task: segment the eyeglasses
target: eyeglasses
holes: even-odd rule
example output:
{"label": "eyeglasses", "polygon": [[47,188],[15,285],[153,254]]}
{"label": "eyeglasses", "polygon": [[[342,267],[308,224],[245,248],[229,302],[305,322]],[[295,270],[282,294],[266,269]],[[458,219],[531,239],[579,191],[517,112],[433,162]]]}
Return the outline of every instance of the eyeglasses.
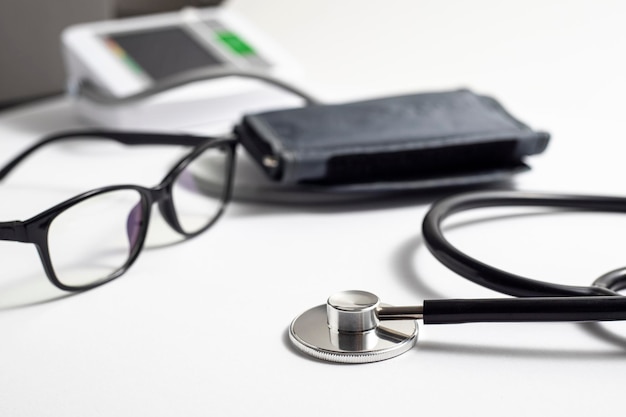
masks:
{"label": "eyeglasses", "polygon": [[[0,170],[0,181],[24,159],[36,150],[49,143],[71,139],[108,139],[127,145],[174,145],[193,146],[192,150],[176,163],[158,186],[151,188],[134,185],[121,185],[98,188],[81,194],[63,202],[25,221],[0,222],[0,240],[31,243],[36,246],[47,276],[57,288],[69,291],[80,291],[96,287],[122,275],[134,262],[143,248],[153,205],[157,204],[160,213],[171,228],[186,238],[194,237],[207,229],[217,221],[230,198],[237,141],[230,138],[212,138],[184,135],[95,131],[83,131],[54,135],[41,140],[17,156]],[[207,189],[206,172],[210,169],[211,179]]]}

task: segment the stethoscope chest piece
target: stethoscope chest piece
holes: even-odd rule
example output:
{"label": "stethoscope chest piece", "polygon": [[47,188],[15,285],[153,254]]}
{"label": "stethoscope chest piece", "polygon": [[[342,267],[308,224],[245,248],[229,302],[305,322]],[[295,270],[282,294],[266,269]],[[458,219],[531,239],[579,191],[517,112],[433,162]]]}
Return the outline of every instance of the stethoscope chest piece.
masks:
{"label": "stethoscope chest piece", "polygon": [[292,343],[302,352],[322,360],[343,363],[369,363],[393,358],[411,349],[416,343],[418,331],[416,320],[398,320],[379,322],[378,313],[381,305],[377,296],[368,292],[360,291],[344,291],[331,296],[325,305],[318,306],[304,312],[291,323],[289,333]]}

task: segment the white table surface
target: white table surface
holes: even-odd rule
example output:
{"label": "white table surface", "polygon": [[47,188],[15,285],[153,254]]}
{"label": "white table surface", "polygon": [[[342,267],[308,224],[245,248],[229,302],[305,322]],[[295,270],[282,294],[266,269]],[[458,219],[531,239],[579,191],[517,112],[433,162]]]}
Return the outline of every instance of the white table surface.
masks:
{"label": "white table surface", "polygon": [[[621,398],[626,375],[626,324],[485,324],[421,327],[419,346],[398,358],[370,365],[340,366],[305,358],[288,344],[287,327],[295,315],[324,301],[333,292],[346,289],[370,290],[392,305],[415,304],[427,298],[489,297],[495,295],[448,272],[429,254],[420,237],[420,223],[431,199],[414,197],[371,203],[320,205],[287,205],[234,202],[220,222],[206,234],[184,243],[164,247],[159,243],[172,238],[154,224],[148,247],[126,276],[92,291],[68,297],[47,282],[33,246],[0,241],[0,416],[62,416],[443,415],[524,416],[531,415],[605,415],[621,412]],[[534,1],[339,1],[238,0],[228,5],[271,36],[304,68],[310,87],[328,97],[368,97],[465,87],[499,98],[511,112],[536,128],[548,130],[554,136],[546,154],[528,159],[534,170],[517,178],[516,189],[619,195],[626,194],[624,179],[626,66],[622,45],[626,35],[622,2]],[[587,285],[604,272],[626,265],[624,246],[626,215],[570,214],[503,217],[478,222],[475,215],[459,216],[448,232],[454,243],[482,260],[523,275],[564,283]],[[4,220],[25,219],[72,195],[96,186],[127,182],[155,185],[175,154],[171,150],[65,144],[39,152],[0,185],[0,214]],[[70,105],[62,97],[0,113],[0,154],[5,160],[47,132],[81,126]]]}

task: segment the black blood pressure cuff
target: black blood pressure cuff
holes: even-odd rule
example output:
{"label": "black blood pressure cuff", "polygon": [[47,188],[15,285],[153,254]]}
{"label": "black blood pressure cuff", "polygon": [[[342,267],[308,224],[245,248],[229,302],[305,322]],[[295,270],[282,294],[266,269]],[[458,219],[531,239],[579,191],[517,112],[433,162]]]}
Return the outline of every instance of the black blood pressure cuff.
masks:
{"label": "black blood pressure cuff", "polygon": [[247,115],[236,128],[236,133],[245,148],[273,180],[285,183],[344,184],[373,182],[408,181],[427,178],[448,177],[460,178],[486,172],[507,170],[516,171],[525,166],[523,159],[526,155],[541,153],[548,144],[550,134],[534,131],[510,115],[496,100],[464,90],[446,92],[419,94],[334,105],[324,105]]}

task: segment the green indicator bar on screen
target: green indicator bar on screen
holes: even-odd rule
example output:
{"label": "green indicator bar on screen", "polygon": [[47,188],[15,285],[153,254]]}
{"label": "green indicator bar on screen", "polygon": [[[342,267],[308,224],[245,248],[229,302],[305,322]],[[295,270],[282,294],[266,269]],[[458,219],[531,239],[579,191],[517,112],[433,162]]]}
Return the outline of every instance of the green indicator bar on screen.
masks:
{"label": "green indicator bar on screen", "polygon": [[244,56],[247,55],[254,55],[255,53],[254,49],[247,43],[234,33],[227,31],[221,31],[217,33],[218,39],[224,44],[228,46],[235,54]]}
{"label": "green indicator bar on screen", "polygon": [[131,58],[127,55],[123,60],[129,68],[131,68],[135,73],[143,75],[144,73],[143,69]]}

